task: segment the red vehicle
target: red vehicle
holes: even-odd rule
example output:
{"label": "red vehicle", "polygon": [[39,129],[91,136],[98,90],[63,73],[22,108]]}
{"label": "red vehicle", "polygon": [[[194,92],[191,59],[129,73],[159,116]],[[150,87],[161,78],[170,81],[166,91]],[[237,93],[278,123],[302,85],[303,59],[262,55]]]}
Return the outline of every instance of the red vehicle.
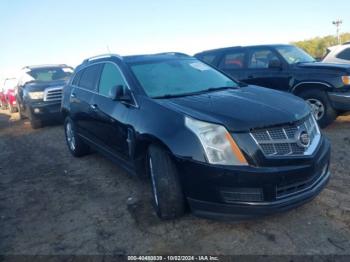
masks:
{"label": "red vehicle", "polygon": [[15,90],[17,82],[18,81],[14,78],[8,78],[6,79],[5,79],[4,83],[0,91],[0,105],[2,109],[10,108],[9,109],[12,114],[13,113],[18,111],[18,107],[17,107]]}

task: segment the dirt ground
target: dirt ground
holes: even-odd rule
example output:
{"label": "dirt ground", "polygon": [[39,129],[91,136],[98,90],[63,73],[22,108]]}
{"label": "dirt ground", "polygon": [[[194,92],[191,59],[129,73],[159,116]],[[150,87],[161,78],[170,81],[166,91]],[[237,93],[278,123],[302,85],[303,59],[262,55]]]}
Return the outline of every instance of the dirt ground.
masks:
{"label": "dirt ground", "polygon": [[323,131],[332,141],[332,162],[331,166],[332,178],[326,189],[313,201],[299,208],[289,212],[243,223],[230,223],[213,221],[197,218],[190,214],[178,220],[169,222],[160,221],[156,216],[150,204],[150,186],[144,181],[128,175],[115,165],[98,154],[94,154],[78,159],[73,158],[66,147],[62,125],[52,125],[34,131],[27,121],[19,121],[16,113],[11,116],[4,111],[0,111],[0,254],[143,254],[214,254],[350,254],[350,116],[339,117],[335,123]]}

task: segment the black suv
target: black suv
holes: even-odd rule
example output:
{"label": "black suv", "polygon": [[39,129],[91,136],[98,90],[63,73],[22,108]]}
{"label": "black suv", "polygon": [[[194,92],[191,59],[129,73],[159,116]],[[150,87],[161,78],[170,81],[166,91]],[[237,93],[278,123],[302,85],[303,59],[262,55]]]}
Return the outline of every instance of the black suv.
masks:
{"label": "black suv", "polygon": [[16,98],[19,114],[21,118],[29,117],[32,128],[40,128],[46,120],[56,120],[61,118],[60,108],[62,97],[62,90],[64,85],[66,84],[73,72],[73,68],[66,65],[39,65],[37,66],[27,66],[22,69],[18,82]]}
{"label": "black suv", "polygon": [[155,209],[161,218],[174,218],[182,215],[187,204],[195,214],[208,217],[241,218],[286,210],[302,204],[316,196],[326,184],[329,178],[330,145],[328,140],[322,135],[308,105],[301,99],[290,94],[269,89],[241,84],[197,59],[180,53],[163,53],[165,54],[130,56],[105,55],[88,59],[77,67],[70,83],[63,89],[62,112],[65,118],[65,131],[68,148],[73,155],[79,157],[89,153],[91,148],[96,149],[118,163],[132,174],[149,175],[151,182]]}
{"label": "black suv", "polygon": [[313,58],[302,50],[292,45],[264,45],[262,46],[232,47],[206,51],[196,54],[195,57],[217,68],[238,80],[247,83],[279,90],[290,92],[305,99],[310,104],[315,117],[322,128],[333,122],[337,115],[350,110],[350,65],[330,64],[316,62]]}

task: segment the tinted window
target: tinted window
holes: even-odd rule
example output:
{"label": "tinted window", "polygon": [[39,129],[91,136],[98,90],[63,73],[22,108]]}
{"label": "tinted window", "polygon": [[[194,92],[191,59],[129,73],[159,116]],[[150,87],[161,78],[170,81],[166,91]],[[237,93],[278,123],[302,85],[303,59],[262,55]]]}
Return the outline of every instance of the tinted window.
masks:
{"label": "tinted window", "polygon": [[28,76],[33,79],[30,81],[48,82],[46,81],[63,80],[68,79],[72,74],[73,73],[73,69],[68,67],[46,67],[44,68],[34,68],[27,72]]}
{"label": "tinted window", "polygon": [[120,71],[116,66],[116,65],[110,63],[106,63],[104,66],[101,76],[100,80],[99,89],[99,93],[102,95],[107,96],[109,95],[109,91],[113,86],[122,85],[126,88],[126,84],[122,75]]}
{"label": "tinted window", "polygon": [[222,69],[238,69],[243,68],[244,64],[245,55],[244,51],[240,51],[236,50],[238,51],[232,51],[224,55],[224,56],[220,63],[219,68]]}
{"label": "tinted window", "polygon": [[98,80],[101,66],[99,63],[98,65],[94,65],[86,68],[86,69],[83,70],[79,83],[79,86],[86,89],[91,90],[95,90],[96,84]]}
{"label": "tinted window", "polygon": [[232,80],[218,71],[207,65],[206,64],[195,59],[179,59],[175,60],[150,62],[139,64],[130,64],[133,72],[148,96],[152,97],[156,97],[176,95],[184,95],[199,92],[205,92],[209,89],[228,87],[228,88],[237,87],[237,84]]}
{"label": "tinted window", "polygon": [[250,58],[248,67],[251,68],[268,68],[269,66],[269,62],[273,60],[279,60],[276,54],[274,53],[270,50],[255,50],[257,51],[253,51]]}
{"label": "tinted window", "polygon": [[72,85],[78,85],[81,75],[83,71],[79,71],[75,76],[72,82]]}
{"label": "tinted window", "polygon": [[201,56],[201,57],[200,59],[205,62],[209,64],[213,64],[214,61],[216,57],[216,55],[212,54],[209,54],[205,55]]}
{"label": "tinted window", "polygon": [[346,60],[350,60],[350,48],[346,48],[348,49],[345,49],[342,51],[337,55],[336,56],[337,58]]}

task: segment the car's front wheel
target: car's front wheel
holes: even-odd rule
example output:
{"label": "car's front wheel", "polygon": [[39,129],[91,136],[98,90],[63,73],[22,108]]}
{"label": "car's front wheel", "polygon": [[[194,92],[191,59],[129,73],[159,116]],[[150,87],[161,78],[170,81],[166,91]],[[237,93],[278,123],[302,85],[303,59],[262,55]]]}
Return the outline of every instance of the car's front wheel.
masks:
{"label": "car's front wheel", "polygon": [[168,151],[159,146],[151,145],[148,150],[147,163],[151,181],[153,196],[153,201],[156,212],[159,217],[163,219],[174,219],[183,215],[185,210],[185,204],[184,197],[175,164],[171,158]]}
{"label": "car's front wheel", "polygon": [[64,124],[65,134],[67,145],[72,155],[76,157],[80,157],[89,154],[90,150],[89,146],[77,135],[74,123],[70,117],[66,117]]}
{"label": "car's front wheel", "polygon": [[312,90],[308,90],[301,93],[300,96],[305,99],[308,104],[310,105],[311,109],[312,112],[319,125],[323,128],[327,126],[333,122],[336,118],[337,117],[337,113],[333,108],[325,92],[319,90],[315,90],[311,89]]}

